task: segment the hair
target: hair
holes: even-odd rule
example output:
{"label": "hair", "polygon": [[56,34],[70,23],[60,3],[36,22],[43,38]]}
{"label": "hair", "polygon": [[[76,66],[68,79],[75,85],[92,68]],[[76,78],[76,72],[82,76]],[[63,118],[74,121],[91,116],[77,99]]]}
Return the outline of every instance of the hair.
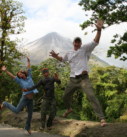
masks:
{"label": "hair", "polygon": [[80,37],[76,37],[76,39],[75,37],[73,42],[77,42],[82,43],[82,41]]}
{"label": "hair", "polygon": [[17,74],[17,77],[20,78],[18,75],[19,72],[23,74],[25,74],[26,78],[28,75],[29,74],[25,71],[20,70]]}
{"label": "hair", "polygon": [[43,68],[42,71],[43,74],[50,71],[49,70],[48,68],[47,68]]}

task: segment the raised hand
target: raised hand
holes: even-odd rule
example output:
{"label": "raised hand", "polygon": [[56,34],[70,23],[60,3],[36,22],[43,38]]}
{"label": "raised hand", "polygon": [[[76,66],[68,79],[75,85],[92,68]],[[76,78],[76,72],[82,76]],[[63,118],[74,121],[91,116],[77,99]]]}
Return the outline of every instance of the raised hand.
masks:
{"label": "raised hand", "polygon": [[29,57],[27,57],[27,67],[29,70],[31,66]]}
{"label": "raised hand", "polygon": [[1,70],[7,73],[7,75],[8,75],[13,78],[17,77],[16,76],[12,74],[12,73],[7,70],[6,66],[2,66]]}
{"label": "raised hand", "polygon": [[102,27],[103,27],[104,21],[99,19],[98,19],[96,24],[95,25],[98,31],[101,31]]}
{"label": "raised hand", "polygon": [[1,70],[4,71],[8,70],[7,69],[6,66],[2,66]]}
{"label": "raised hand", "polygon": [[51,56],[55,58],[57,58],[59,54],[60,53],[56,53],[52,50],[50,53],[50,57]]}
{"label": "raised hand", "polygon": [[27,62],[30,62],[30,60],[28,56],[27,58]]}
{"label": "raised hand", "polygon": [[55,72],[54,77],[55,79],[59,79],[57,72],[56,74]]}

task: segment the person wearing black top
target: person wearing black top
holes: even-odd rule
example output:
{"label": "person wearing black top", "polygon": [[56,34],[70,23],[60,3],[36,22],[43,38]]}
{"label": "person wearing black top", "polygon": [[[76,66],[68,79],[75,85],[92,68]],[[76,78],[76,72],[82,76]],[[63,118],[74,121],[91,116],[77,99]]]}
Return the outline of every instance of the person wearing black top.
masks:
{"label": "person wearing black top", "polygon": [[40,127],[40,129],[44,129],[46,124],[46,116],[48,113],[49,111],[49,117],[47,121],[47,128],[50,129],[51,129],[52,125],[52,123],[56,115],[56,103],[54,89],[55,88],[54,85],[55,81],[57,84],[61,84],[61,83],[60,79],[59,79],[57,74],[54,75],[54,77],[50,77],[49,74],[49,70],[46,68],[42,70],[42,71],[44,78],[41,79],[37,84],[32,87],[28,89],[24,89],[24,91],[29,91],[37,88],[41,86],[42,86],[44,91],[42,104],[41,107],[41,121],[42,127]]}

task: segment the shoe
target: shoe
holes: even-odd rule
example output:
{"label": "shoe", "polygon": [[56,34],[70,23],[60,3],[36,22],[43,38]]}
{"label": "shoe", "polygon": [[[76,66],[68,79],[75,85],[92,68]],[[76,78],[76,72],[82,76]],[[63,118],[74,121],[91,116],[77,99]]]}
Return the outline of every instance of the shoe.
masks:
{"label": "shoe", "polygon": [[74,110],[70,109],[68,110],[63,114],[63,118],[66,118],[69,114],[73,112],[73,111]]}
{"label": "shoe", "polygon": [[40,132],[41,131],[44,131],[45,128],[43,127],[39,127]]}
{"label": "shoe", "polygon": [[32,135],[31,130],[28,130],[24,129],[25,131],[25,135],[31,135],[31,133]]}
{"label": "shoe", "polygon": [[53,129],[52,125],[51,127],[47,127],[48,130],[52,130]]}
{"label": "shoe", "polygon": [[107,126],[107,123],[104,118],[103,120],[102,118],[101,123],[101,127],[103,127]]}
{"label": "shoe", "polygon": [[0,110],[2,110],[3,106],[1,100],[0,103]]}

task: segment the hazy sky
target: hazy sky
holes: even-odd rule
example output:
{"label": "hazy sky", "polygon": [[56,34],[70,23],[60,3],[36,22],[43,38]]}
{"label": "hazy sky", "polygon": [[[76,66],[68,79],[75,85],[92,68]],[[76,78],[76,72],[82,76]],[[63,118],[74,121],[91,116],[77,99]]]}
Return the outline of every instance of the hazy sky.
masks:
{"label": "hazy sky", "polygon": [[83,36],[83,32],[84,33],[79,26],[86,18],[85,14],[81,7],[78,5],[79,1],[80,0],[18,0],[22,2],[24,6],[24,10],[26,13],[27,18],[26,23],[26,25],[25,30],[26,28],[26,33],[24,36],[28,42],[29,41],[39,38],[37,37],[41,37],[46,34],[50,32],[57,32],[64,36],[71,38],[71,39],[76,36]]}
{"label": "hazy sky", "polygon": [[[83,31],[81,29],[79,25],[84,21],[87,20],[86,12],[82,10],[82,7],[78,5],[79,1],[80,0],[17,0],[23,3],[23,7],[27,18],[25,25],[25,27],[26,33],[22,34],[21,37],[23,37],[26,43],[32,41],[41,37],[51,32],[57,32],[66,37],[72,39],[77,36],[80,36],[83,40],[84,43],[90,41],[94,39],[95,33],[96,32],[92,33],[90,32],[96,27],[94,26]],[[102,35],[101,40],[99,46],[95,49],[94,53],[98,55],[100,58],[104,59],[110,63],[111,64],[121,64],[121,66],[127,66],[127,62],[121,62],[106,58],[106,52],[110,45],[111,46],[110,42],[114,34],[119,33],[121,34],[127,31],[127,24],[125,23],[124,23],[120,25],[115,25],[102,32]],[[90,33],[86,36],[83,35],[86,31]],[[88,15],[91,15],[90,11],[89,13],[88,11]]]}

